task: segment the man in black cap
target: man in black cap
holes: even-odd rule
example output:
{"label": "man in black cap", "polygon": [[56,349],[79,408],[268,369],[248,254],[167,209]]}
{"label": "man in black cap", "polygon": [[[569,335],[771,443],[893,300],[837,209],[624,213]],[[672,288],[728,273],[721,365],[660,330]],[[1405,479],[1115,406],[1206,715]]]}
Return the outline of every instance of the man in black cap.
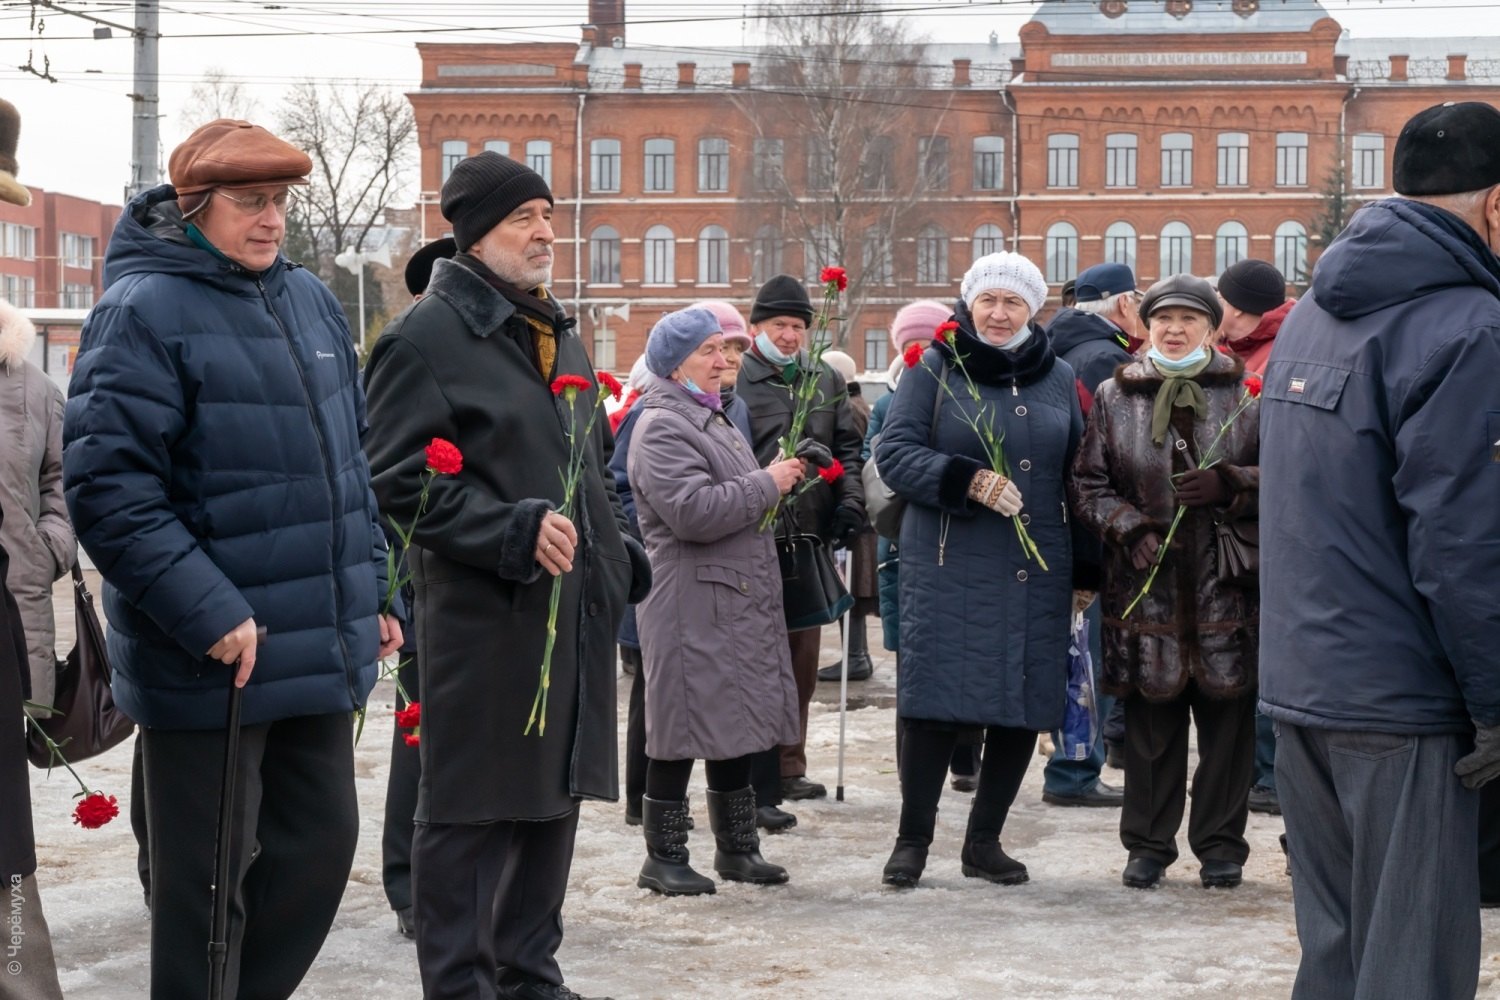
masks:
{"label": "man in black cap", "polygon": [[1500,262],[1500,110],[1474,102],[1429,107],[1404,125],[1393,152],[1395,197],[1366,205],[1318,261],[1310,289],[1282,326],[1265,375],[1261,428],[1261,708],[1277,725],[1276,771],[1289,844],[1302,960],[1292,997],[1473,997],[1480,967],[1479,891],[1475,861],[1480,786],[1500,773],[1500,624],[1493,602],[1500,580]]}
{"label": "man in black cap", "polygon": [[1229,350],[1245,361],[1247,373],[1263,375],[1276,337],[1282,324],[1297,300],[1286,295],[1286,279],[1276,267],[1262,260],[1244,259],[1224,270],[1218,278],[1217,291],[1224,310],[1224,318],[1220,331]]}
{"label": "man in black cap", "polygon": [[[373,348],[366,377],[371,431],[367,439],[376,495],[384,512],[413,531],[416,630],[421,651],[421,771],[412,854],[412,891],[418,959],[427,1000],[489,996],[527,1000],[572,1000],[555,958],[581,799],[617,799],[614,636],[627,601],[642,598],[651,581],[644,551],[629,535],[607,463],[613,447],[606,421],[599,419],[585,442],[583,473],[571,518],[558,512],[575,411],[578,434],[597,401],[596,375],[571,321],[548,291],[553,259],[552,194],[541,177],[524,165],[488,151],[458,163],[441,191],[441,210],[452,225],[456,257],[435,260],[425,296],[393,321]],[[562,585],[544,726],[528,726],[547,640],[549,596],[558,575]],[[452,441],[464,456],[457,475],[427,476],[424,450],[433,437]],[[587,380],[573,412],[551,387],[562,375]]]}
{"label": "man in black cap", "polygon": [[[785,274],[772,277],[758,291],[749,314],[753,347],[744,355],[737,391],[750,410],[754,457],[763,466],[774,460],[793,419],[795,387],[805,379],[815,379],[814,404],[802,436],[824,447],[843,465],[844,475],[831,484],[819,482],[800,496],[772,530],[783,531],[789,518],[795,523],[795,532],[815,535],[828,544],[848,545],[866,524],[860,475],[862,440],[849,406],[843,378],[825,363],[814,367],[805,343],[813,317],[812,305],[802,281]],[[809,704],[816,686],[821,628],[790,632],[789,640],[801,711],[801,741],[781,748],[779,772],[783,797],[794,800],[825,797],[826,786],[808,780],[805,747]]]}

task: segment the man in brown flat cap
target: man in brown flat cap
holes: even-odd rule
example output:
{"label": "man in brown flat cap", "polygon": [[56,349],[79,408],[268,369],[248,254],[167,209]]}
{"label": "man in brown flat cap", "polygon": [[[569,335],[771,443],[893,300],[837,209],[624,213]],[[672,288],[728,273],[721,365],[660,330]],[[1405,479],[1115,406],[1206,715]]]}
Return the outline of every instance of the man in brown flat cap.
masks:
{"label": "man in brown flat cap", "polygon": [[377,659],[401,645],[401,626],[380,613],[385,590],[385,548],[363,453],[364,403],[349,329],[340,306],[324,284],[279,254],[292,190],[312,168],[308,156],[251,123],[220,119],[198,129],[169,158],[171,182],[134,197],[119,220],[104,261],[105,292],[86,322],[64,421],[66,497],[81,542],[103,575],[116,702],[141,725],[150,857],[151,993],[156,999],[205,996],[217,808],[230,683],[244,689],[229,880],[231,900],[224,996],[283,998],[292,995],[322,945],[347,883],[358,833],[352,757],[352,717],[376,681]]}

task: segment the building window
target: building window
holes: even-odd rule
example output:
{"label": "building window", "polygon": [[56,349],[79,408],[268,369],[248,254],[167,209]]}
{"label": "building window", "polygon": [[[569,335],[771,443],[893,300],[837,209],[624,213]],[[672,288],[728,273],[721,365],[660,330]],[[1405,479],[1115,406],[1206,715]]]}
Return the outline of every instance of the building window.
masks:
{"label": "building window", "polygon": [[1246,132],[1219,133],[1217,153],[1217,185],[1223,187],[1235,187],[1248,185],[1249,137]]}
{"label": "building window", "polygon": [[15,223],[4,223],[0,228],[0,257],[16,260],[35,260],[35,228]]}
{"label": "building window", "polygon": [[1112,133],[1106,136],[1106,187],[1135,187],[1137,183],[1137,135],[1130,133]]}
{"label": "building window", "polygon": [[26,309],[35,307],[35,298],[34,279],[30,277],[23,277],[12,275],[0,275],[0,297],[17,308]]}
{"label": "building window", "polygon": [[727,230],[717,225],[711,225],[704,228],[698,235],[698,279],[700,284],[719,285],[726,285],[730,283],[730,267],[729,262],[730,242]]}
{"label": "building window", "polygon": [[616,338],[615,331],[608,328],[608,318],[602,317],[594,332],[594,348],[592,361],[596,369],[609,370],[616,368]]}
{"label": "building window", "polygon": [[758,288],[775,275],[782,273],[783,267],[782,239],[778,230],[772,225],[763,225],[756,232],[753,243],[751,266],[753,284]]}
{"label": "building window", "polygon": [[447,140],[441,144],[441,174],[442,182],[446,183],[456,165],[468,156],[468,147],[466,142],[461,140]]}
{"label": "building window", "polygon": [[758,192],[773,192],[780,191],[782,187],[783,153],[783,140],[759,138],[754,140],[752,157],[753,187]]}
{"label": "building window", "polygon": [[612,227],[606,225],[597,227],[591,234],[589,240],[589,279],[591,284],[621,284],[620,249],[620,238],[618,232]]}
{"label": "building window", "polygon": [[1047,186],[1051,188],[1071,188],[1078,186],[1078,161],[1079,135],[1068,133],[1048,135],[1048,175]]}
{"label": "building window", "polygon": [[675,257],[676,243],[674,234],[667,226],[655,225],[646,230],[644,241],[645,266],[643,283],[647,285],[675,285]]}
{"label": "building window", "polygon": [[878,286],[894,284],[893,256],[889,234],[883,229],[873,228],[867,231],[862,241],[862,261],[864,278],[867,285]]}
{"label": "building window", "polygon": [[1000,136],[979,136],[974,139],[973,148],[973,189],[978,190],[999,190],[1003,187],[1005,174],[1005,138]]}
{"label": "building window", "polygon": [[1161,137],[1161,183],[1163,187],[1190,187],[1193,183],[1192,158],[1193,154],[1193,136],[1188,133],[1167,133]]}
{"label": "building window", "polygon": [[949,244],[947,234],[936,225],[929,225],[919,232],[916,240],[917,256],[917,283],[924,285],[945,285],[949,282],[948,263]]}
{"label": "building window", "polygon": [[1077,277],[1078,241],[1077,230],[1070,224],[1063,222],[1053,224],[1047,231],[1045,241],[1047,281],[1052,284],[1062,284]]}
{"label": "building window", "polygon": [[1296,221],[1287,221],[1278,226],[1274,234],[1275,254],[1275,265],[1289,283],[1302,285],[1307,279],[1308,274],[1307,261],[1307,232],[1304,226]]}
{"label": "building window", "polygon": [[727,192],[729,188],[729,142],[726,138],[712,137],[698,140],[698,191],[703,192]]}
{"label": "building window", "polygon": [[864,335],[864,370],[869,371],[878,371],[886,369],[889,365],[889,332],[885,329],[874,328],[865,330]]}
{"label": "building window", "polygon": [[590,190],[597,193],[616,192],[620,191],[620,176],[621,142],[617,139],[594,139],[590,145]]}
{"label": "building window", "polygon": [[808,284],[820,284],[819,279],[821,268],[836,263],[836,259],[831,231],[825,225],[812,226],[803,242],[804,254],[804,276]]}
{"label": "building window", "polygon": [[1351,182],[1353,187],[1364,189],[1377,189],[1384,188],[1384,149],[1385,143],[1384,136],[1379,134],[1356,134],[1353,138],[1353,153],[1351,167]]}
{"label": "building window", "polygon": [[94,303],[94,290],[92,285],[81,283],[66,283],[63,288],[63,295],[62,308],[79,309],[91,308]]}
{"label": "building window", "polygon": [[644,148],[645,158],[645,179],[644,190],[648,192],[667,193],[675,190],[675,141],[667,138],[655,138],[646,140]]}
{"label": "building window", "polygon": [[818,136],[811,136],[806,141],[806,155],[807,189],[815,191],[833,190],[835,169],[831,146],[826,139]]}
{"label": "building window", "polygon": [[943,135],[918,138],[918,155],[920,175],[924,186],[927,190],[946,191],[950,184],[949,169],[949,139]]}
{"label": "building window", "polygon": [[1308,137],[1306,133],[1296,132],[1283,132],[1277,134],[1277,166],[1276,185],[1282,187],[1304,187],[1307,183],[1307,165]]}
{"label": "building window", "polygon": [[1160,232],[1160,279],[1175,275],[1192,273],[1192,234],[1190,229],[1184,222],[1174,221],[1166,224]]}
{"label": "building window", "polygon": [[1130,268],[1133,274],[1136,270],[1137,252],[1137,235],[1133,225],[1123,221],[1117,221],[1106,228],[1104,236],[1104,260],[1108,262],[1122,264]]}
{"label": "building window", "polygon": [[552,183],[552,147],[550,141],[544,140],[529,140],[526,144],[526,160],[527,166],[540,175],[545,183],[550,187]]}
{"label": "building window", "polygon": [[976,229],[972,237],[973,245],[973,260],[977,261],[981,257],[1004,250],[1004,234],[1000,227],[994,224],[983,224]]}
{"label": "building window", "polygon": [[65,266],[76,268],[92,268],[94,257],[94,237],[70,233],[62,233],[62,255]]}
{"label": "building window", "polygon": [[860,186],[865,191],[884,191],[893,190],[895,186],[894,165],[894,142],[889,136],[875,136],[866,142],[861,163]]}
{"label": "building window", "polygon": [[510,155],[510,143],[505,140],[486,140],[483,145],[484,151],[493,152],[508,158]]}
{"label": "building window", "polygon": [[1229,221],[1220,226],[1215,235],[1215,274],[1220,274],[1229,267],[1248,256],[1248,232],[1245,226],[1239,222]]}

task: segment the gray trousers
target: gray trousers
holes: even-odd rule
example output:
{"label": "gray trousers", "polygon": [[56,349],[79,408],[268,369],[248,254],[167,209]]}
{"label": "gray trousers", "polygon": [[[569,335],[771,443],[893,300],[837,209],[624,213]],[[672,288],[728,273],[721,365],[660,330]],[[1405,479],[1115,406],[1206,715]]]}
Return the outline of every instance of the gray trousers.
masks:
{"label": "gray trousers", "polygon": [[1473,997],[1477,989],[1481,938],[1476,862],[1479,794],[1463,788],[1452,767],[1471,748],[1472,738],[1458,735],[1420,736],[1318,729],[1277,722],[1276,774],[1291,858],[1296,919],[1302,954],[1292,1000],[1456,1000]]}
{"label": "gray trousers", "polygon": [[5,918],[3,939],[6,945],[3,949],[5,961],[0,967],[0,998],[7,1000],[62,1000],[49,929],[43,913],[35,875],[12,876],[4,895]]}

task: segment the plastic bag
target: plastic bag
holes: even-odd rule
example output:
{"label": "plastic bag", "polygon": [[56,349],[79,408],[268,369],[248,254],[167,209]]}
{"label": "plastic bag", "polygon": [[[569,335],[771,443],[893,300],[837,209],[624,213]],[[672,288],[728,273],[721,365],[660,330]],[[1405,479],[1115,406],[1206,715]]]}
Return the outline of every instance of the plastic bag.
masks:
{"label": "plastic bag", "polygon": [[1089,648],[1089,625],[1083,614],[1077,614],[1074,618],[1068,653],[1068,673],[1066,705],[1062,727],[1052,733],[1057,753],[1062,759],[1078,761],[1085,760],[1091,755],[1100,731],[1100,721],[1092,660]]}

